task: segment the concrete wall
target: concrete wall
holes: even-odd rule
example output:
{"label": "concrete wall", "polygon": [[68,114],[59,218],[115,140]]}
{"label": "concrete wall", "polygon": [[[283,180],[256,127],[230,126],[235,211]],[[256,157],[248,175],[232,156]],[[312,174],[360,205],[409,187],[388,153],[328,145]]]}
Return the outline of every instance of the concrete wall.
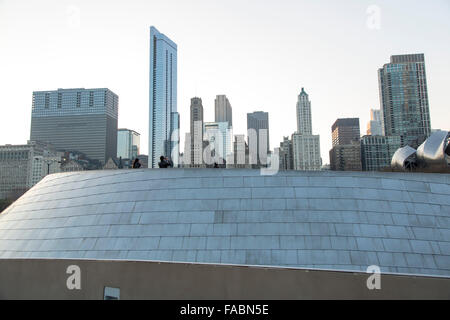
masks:
{"label": "concrete wall", "polygon": [[[289,269],[199,264],[117,261],[59,260],[9,259],[0,260],[0,299],[103,299],[104,286],[120,288],[120,299],[450,299],[450,279],[381,274],[381,290],[368,290],[366,283],[370,274],[349,272]],[[70,265],[79,265],[81,272],[81,290],[68,290],[66,283],[69,276],[66,271]]]}

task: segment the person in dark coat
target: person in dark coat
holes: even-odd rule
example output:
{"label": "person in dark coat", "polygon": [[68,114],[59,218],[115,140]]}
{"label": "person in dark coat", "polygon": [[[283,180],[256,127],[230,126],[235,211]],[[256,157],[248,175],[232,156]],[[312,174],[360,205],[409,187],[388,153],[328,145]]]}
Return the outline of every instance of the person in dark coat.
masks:
{"label": "person in dark coat", "polygon": [[132,168],[134,169],[138,169],[142,166],[141,165],[138,158],[136,158],[133,163]]}
{"label": "person in dark coat", "polygon": [[159,168],[172,168],[173,166],[173,162],[166,157],[162,156],[160,158],[160,162],[158,164]]}

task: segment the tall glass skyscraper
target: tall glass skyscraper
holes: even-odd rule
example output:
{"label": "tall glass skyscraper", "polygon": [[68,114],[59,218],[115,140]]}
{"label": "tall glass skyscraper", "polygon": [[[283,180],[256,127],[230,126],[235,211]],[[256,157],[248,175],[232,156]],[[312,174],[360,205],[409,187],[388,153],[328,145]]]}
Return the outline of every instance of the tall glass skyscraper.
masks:
{"label": "tall glass skyscraper", "polygon": [[[269,136],[269,117],[268,112],[258,111],[251,113],[247,113],[247,121],[248,143],[250,152],[250,156],[251,164],[263,165],[267,165],[267,156],[270,151]],[[254,130],[255,134],[253,137],[250,130]],[[257,144],[255,149],[254,144]]]}
{"label": "tall glass skyscraper", "polygon": [[158,166],[159,158],[163,155],[171,158],[175,166],[178,166],[179,144],[179,115],[177,111],[177,45],[171,40],[152,26],[150,29],[150,77],[149,100],[149,168],[154,168]]}
{"label": "tall glass skyscraper", "polygon": [[392,136],[397,135],[401,136],[402,146],[409,145],[415,148],[419,145],[430,135],[431,131],[427,86],[426,78],[424,54],[409,54],[405,55],[392,55],[390,63],[386,64],[378,71],[383,131],[385,136]]}
{"label": "tall glass skyscraper", "polygon": [[117,133],[118,111],[118,96],[107,88],[93,89],[80,89],[60,89],[53,91],[39,91],[33,92],[31,129],[30,140],[51,143],[57,150],[66,151],[77,151],[83,153],[92,160],[97,160],[104,164],[108,159],[117,155]]}

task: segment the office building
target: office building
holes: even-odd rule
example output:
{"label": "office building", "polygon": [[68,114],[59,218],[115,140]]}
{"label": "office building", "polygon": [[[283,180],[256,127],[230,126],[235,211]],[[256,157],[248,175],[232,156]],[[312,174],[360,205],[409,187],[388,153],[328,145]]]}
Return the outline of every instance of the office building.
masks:
{"label": "office building", "polygon": [[367,135],[383,135],[382,125],[382,121],[381,110],[377,109],[371,109],[370,112],[370,120],[367,126]]}
{"label": "office building", "polygon": [[361,160],[360,131],[359,118],[345,118],[343,119],[337,119],[335,123],[332,126],[332,142],[333,148],[329,151],[330,159],[330,170],[349,171],[361,171],[362,167]]}
{"label": "office building", "polygon": [[203,107],[201,98],[196,97],[191,99],[190,114],[190,150],[188,151],[191,155],[190,160],[191,167],[201,167],[203,164]]}
{"label": "office building", "polygon": [[401,141],[402,141],[400,136],[363,136],[361,139],[361,154],[362,170],[367,171],[378,171],[390,167],[392,158],[395,153],[401,146]]}
{"label": "office building", "polygon": [[207,165],[213,164],[212,160],[213,161],[219,164],[224,164],[233,162],[232,161],[232,141],[233,133],[227,122],[204,122],[204,139],[209,142],[206,148],[205,157],[210,159],[204,159]]}
{"label": "office building", "polygon": [[4,145],[0,146],[0,199],[4,199],[10,197],[16,197],[26,191],[41,180],[45,175],[53,173],[60,172],[60,164],[63,153],[58,151],[51,145],[45,143],[33,141],[29,141],[24,145]]}
{"label": "office building", "polygon": [[150,77],[149,100],[150,104],[149,109],[149,168],[157,168],[162,155],[166,156],[172,159],[174,166],[178,166],[179,144],[179,115],[177,111],[177,45],[166,36],[158,31],[155,27],[150,27]]}
{"label": "office building", "polygon": [[294,170],[320,170],[322,163],[320,155],[320,135],[312,135],[312,125],[311,102],[308,95],[303,88],[302,88],[298,98],[296,109],[297,117],[297,132],[292,135],[293,162]]}
{"label": "office building", "polygon": [[342,145],[337,145],[332,148],[329,153],[330,159],[330,170],[339,171],[362,171],[361,152],[361,146],[360,141],[355,141],[350,144]]}
{"label": "office building", "polygon": [[118,129],[118,133],[117,140],[118,141],[117,148],[117,158],[128,159],[132,160],[136,158],[140,151],[140,134],[133,130],[125,129]]}
{"label": "office building", "polygon": [[296,133],[292,134],[293,161],[294,170],[299,170],[310,171],[321,170],[322,163],[321,159],[320,150],[320,140],[319,135],[303,135]]}
{"label": "office building", "polygon": [[231,163],[227,163],[227,168],[252,168],[251,164],[249,162],[249,150],[247,142],[245,140],[245,135],[243,134],[239,134],[234,136],[233,149],[233,162]]}
{"label": "office building", "polygon": [[386,136],[400,136],[402,146],[408,145],[414,148],[418,147],[431,133],[430,117],[425,66],[424,54],[408,54],[406,55],[397,55],[391,56],[390,63],[385,64],[378,72],[380,100],[383,119],[383,134]]}
{"label": "office building", "polygon": [[233,127],[232,118],[232,108],[230,103],[226,95],[217,95],[215,101],[215,122],[228,122],[229,127]]}
{"label": "office building", "polygon": [[279,154],[279,161],[280,169],[283,170],[292,170],[294,169],[293,150],[292,140],[287,137],[283,137],[283,141],[281,143],[280,141]]}
{"label": "office building", "polygon": [[107,88],[96,89],[60,89],[53,91],[33,91],[31,133],[30,140],[43,142],[52,144],[57,150],[66,151],[75,151],[84,153],[91,159],[97,160],[104,164],[109,158],[117,156],[117,133],[118,111],[118,96]]}
{"label": "office building", "polygon": [[247,122],[248,142],[250,161],[250,163],[258,166],[263,164],[263,166],[267,165],[267,156],[270,151],[269,136],[269,117],[268,112],[257,111],[255,112],[247,114]]}
{"label": "office building", "polygon": [[311,105],[311,101],[309,100],[309,96],[305,91],[302,86],[301,92],[298,97],[296,109],[297,121],[297,133],[304,135],[312,135],[312,124]]}
{"label": "office building", "polygon": [[359,141],[360,137],[360,131],[359,118],[345,118],[341,119],[337,119],[332,126],[332,146],[350,144],[354,141]]}

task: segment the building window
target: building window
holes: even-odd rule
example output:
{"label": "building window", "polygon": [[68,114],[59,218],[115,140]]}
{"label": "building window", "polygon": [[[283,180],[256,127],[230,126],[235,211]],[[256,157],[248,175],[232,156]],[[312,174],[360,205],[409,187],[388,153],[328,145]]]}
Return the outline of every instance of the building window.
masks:
{"label": "building window", "polygon": [[104,300],[120,300],[120,288],[105,287],[104,290]]}
{"label": "building window", "polygon": [[57,98],[57,108],[62,108],[62,93],[58,93]]}

